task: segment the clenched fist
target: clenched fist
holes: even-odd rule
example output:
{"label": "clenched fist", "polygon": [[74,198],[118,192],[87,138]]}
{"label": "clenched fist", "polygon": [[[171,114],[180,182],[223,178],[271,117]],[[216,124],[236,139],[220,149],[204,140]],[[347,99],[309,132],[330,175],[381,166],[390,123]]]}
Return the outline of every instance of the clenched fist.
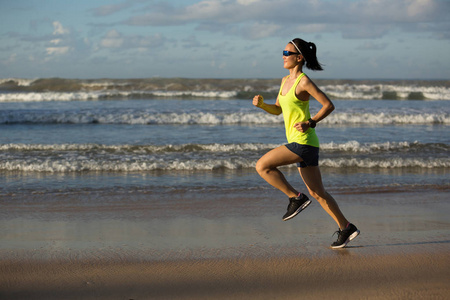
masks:
{"label": "clenched fist", "polygon": [[262,96],[260,95],[256,95],[255,97],[254,95],[253,101],[253,105],[257,107],[261,107],[264,103],[264,100]]}

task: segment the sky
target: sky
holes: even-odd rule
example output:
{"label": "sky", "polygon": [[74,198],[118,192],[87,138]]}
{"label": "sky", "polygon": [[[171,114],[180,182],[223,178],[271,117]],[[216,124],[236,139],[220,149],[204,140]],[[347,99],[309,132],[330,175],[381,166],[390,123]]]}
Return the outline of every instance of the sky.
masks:
{"label": "sky", "polygon": [[0,0],[0,78],[41,78],[52,77],[75,78],[143,78],[157,77],[212,78],[279,78],[287,74],[282,63],[282,51],[290,40],[297,37],[316,44],[318,61],[325,66],[323,71],[304,70],[310,77],[336,79],[450,79],[450,0],[164,0],[78,0],[74,1],[54,0]]}

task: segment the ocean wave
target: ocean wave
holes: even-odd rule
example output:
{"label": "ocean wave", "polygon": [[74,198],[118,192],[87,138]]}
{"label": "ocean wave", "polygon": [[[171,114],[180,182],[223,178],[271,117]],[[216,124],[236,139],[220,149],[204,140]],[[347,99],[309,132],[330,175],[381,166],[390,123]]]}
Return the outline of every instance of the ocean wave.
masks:
{"label": "ocean wave", "polygon": [[[199,152],[209,152],[213,153],[217,152],[234,153],[238,153],[244,151],[267,151],[282,145],[280,144],[250,143],[226,144],[214,143],[210,144],[150,145],[114,145],[92,144],[11,144],[0,144],[0,151],[7,152],[30,152],[34,151],[43,152],[69,152],[69,151],[126,154],[174,153]],[[330,153],[336,152],[355,153],[368,153],[402,151],[412,150],[421,151],[427,150],[427,153],[437,152],[446,153],[450,150],[450,145],[439,143],[401,142],[362,143],[354,140],[342,143],[337,143],[333,142],[327,143],[322,143],[320,149]]]}
{"label": "ocean wave", "polygon": [[[189,170],[196,171],[202,171],[251,169],[255,167],[256,162],[263,154],[280,145],[274,144],[247,143],[235,144],[216,144],[151,145],[111,145],[89,144],[59,144],[55,145],[35,144],[6,144],[0,145],[0,171],[45,172],[128,172]],[[324,157],[320,162],[320,166],[332,168],[380,168],[384,169],[399,168],[450,168],[450,159],[447,154],[450,149],[449,145],[434,143],[426,144],[405,142],[395,143],[371,143],[363,144],[354,141],[345,143],[325,143],[322,147]]]}
{"label": "ocean wave", "polygon": [[0,87],[3,85],[15,85],[23,87],[27,87],[31,85],[36,79],[31,79],[13,78],[2,78],[4,79],[0,79]]}
{"label": "ocean wave", "polygon": [[382,169],[403,168],[423,168],[427,169],[436,168],[446,168],[450,167],[450,160],[447,158],[410,158],[395,157],[391,158],[373,159],[348,158],[324,159],[320,161],[320,167],[341,168],[378,168]]}
{"label": "ocean wave", "polygon": [[320,123],[325,124],[335,124],[339,125],[350,124],[370,124],[374,125],[397,124],[450,124],[450,114],[443,112],[437,113],[419,113],[421,114],[413,113],[335,113],[328,116]]}
{"label": "ocean wave", "polygon": [[122,161],[100,161],[91,159],[79,160],[64,159],[52,160],[40,160],[36,159],[32,161],[20,160],[13,160],[5,162],[0,162],[0,170],[5,171],[43,172],[60,172],[64,173],[73,172],[132,172],[155,171],[159,171],[163,170],[168,171],[196,171],[200,170],[207,171],[225,169],[235,170],[234,169],[254,168],[254,161],[242,158],[231,161],[227,159],[185,160],[176,159],[168,161],[162,160]]}
{"label": "ocean wave", "polygon": [[66,112],[52,111],[45,112],[41,111],[35,112],[30,112],[0,111],[0,124],[24,124],[28,123],[37,124],[90,124],[94,123],[103,124],[113,124],[160,125],[180,124],[189,125],[195,124],[206,125],[237,124],[278,124],[283,122],[281,117],[267,114],[257,113],[245,113],[241,112],[231,113],[218,113],[204,112],[182,113],[159,113],[142,111],[122,112],[98,112],[70,111]]}
{"label": "ocean wave", "polygon": [[[169,160],[161,159],[153,159],[149,158],[145,159],[121,160],[105,160],[82,158],[73,159],[67,158],[50,159],[37,157],[33,159],[13,159],[0,162],[0,171],[43,172],[61,173],[80,172],[134,172],[157,171],[204,171],[254,169],[257,159],[239,158],[235,158],[231,159],[227,158],[219,159],[214,158],[206,159],[173,159]],[[449,159],[441,158],[432,158],[422,159],[406,158],[396,157],[398,158],[378,159],[364,159],[350,158],[324,159],[320,161],[320,167],[337,168],[360,168],[365,169],[369,168],[382,169],[405,168],[423,168],[427,169],[436,168],[446,168],[450,167],[450,163]],[[294,168],[294,165],[289,166]]]}
{"label": "ocean wave", "polygon": [[422,151],[427,150],[427,152],[443,152],[450,151],[450,146],[445,144],[437,143],[427,143],[425,144],[417,142],[392,142],[370,143],[363,143],[356,141],[350,141],[343,143],[337,143],[333,142],[329,143],[322,143],[320,146],[321,150],[329,152],[336,152],[359,153],[367,153],[388,152],[392,153],[394,151],[412,151],[410,150],[418,151]]}
{"label": "ocean wave", "polygon": [[20,93],[8,93],[0,94],[0,102],[35,102],[58,101],[64,101],[87,100],[97,100],[101,98],[104,93],[94,92],[70,92],[65,93],[51,92],[34,92],[26,93],[22,92]]}
{"label": "ocean wave", "polygon": [[233,91],[206,91],[202,92],[190,91],[178,91],[180,92],[172,91],[171,92],[165,91],[156,91],[152,92],[144,91],[132,91],[128,92],[124,91],[97,91],[85,92],[82,91],[78,92],[52,92],[6,93],[0,94],[0,102],[39,102],[62,101],[84,101],[93,100],[116,99],[154,98],[156,97],[173,98],[210,98],[214,99],[218,98],[227,99],[236,97],[238,93]]}
{"label": "ocean wave", "polygon": [[70,151],[83,152],[111,153],[120,154],[141,154],[164,153],[170,153],[177,152],[181,153],[192,152],[230,152],[253,151],[269,150],[281,145],[275,144],[251,143],[229,144],[222,144],[214,143],[212,144],[206,144],[156,145],[113,145],[91,144],[6,144],[0,145],[0,151],[9,152],[30,152],[34,151],[45,152],[66,152]]}
{"label": "ocean wave", "polygon": [[426,100],[450,100],[450,88],[446,86],[426,86],[404,85],[380,84],[366,85],[368,84],[344,84],[342,85],[327,85],[322,87],[322,89],[330,98],[345,99],[357,99],[361,100],[384,99],[403,99]]}
{"label": "ocean wave", "polygon": [[[142,110],[128,110],[124,112],[120,111],[43,111],[12,111],[4,110],[0,112],[0,124],[99,124],[162,125],[178,124],[189,125],[254,124],[259,124],[263,125],[282,124],[283,120],[282,116],[273,115],[262,112],[236,112],[230,113],[202,112],[180,113],[160,113]],[[395,124],[450,124],[450,115],[444,112],[420,113],[352,113],[338,112],[330,115],[320,123],[323,125],[337,125],[360,124],[378,125]]]}
{"label": "ocean wave", "polygon": [[[152,98],[156,97],[226,99],[232,98],[245,99],[251,99],[253,94],[261,93],[265,96],[275,98],[279,88],[280,79],[204,79],[170,78],[124,79],[93,79],[89,80],[53,78],[33,79],[8,78],[0,80],[0,102],[85,101],[91,100],[114,99]],[[325,80],[317,79],[316,83],[333,99],[387,99],[442,100],[450,100],[450,80],[425,81],[412,80],[408,81],[352,80]]]}

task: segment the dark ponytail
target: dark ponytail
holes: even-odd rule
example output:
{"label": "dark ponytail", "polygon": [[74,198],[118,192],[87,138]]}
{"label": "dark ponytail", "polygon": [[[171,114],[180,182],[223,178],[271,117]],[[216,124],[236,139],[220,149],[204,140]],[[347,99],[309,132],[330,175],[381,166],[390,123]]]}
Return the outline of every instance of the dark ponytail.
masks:
{"label": "dark ponytail", "polygon": [[307,68],[316,71],[323,70],[322,66],[318,61],[316,55],[317,49],[315,44],[310,42],[307,42],[301,39],[297,38],[292,41],[296,47],[298,47],[302,54],[305,60]]}

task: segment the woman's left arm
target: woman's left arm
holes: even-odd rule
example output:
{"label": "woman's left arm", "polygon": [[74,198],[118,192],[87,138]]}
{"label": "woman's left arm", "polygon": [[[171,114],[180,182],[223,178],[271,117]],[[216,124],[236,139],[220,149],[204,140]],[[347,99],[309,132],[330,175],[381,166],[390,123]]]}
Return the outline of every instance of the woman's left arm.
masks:
{"label": "woman's left arm", "polygon": [[[305,91],[311,96],[317,100],[318,102],[322,104],[322,108],[319,110],[315,116],[310,118],[316,123],[322,120],[330,114],[335,108],[334,104],[332,102],[325,93],[320,90],[315,84],[315,83],[305,76],[300,82],[297,86],[296,94],[300,94],[300,92]],[[310,128],[309,120],[308,122],[303,122],[295,124],[294,127],[301,132],[304,132]]]}
{"label": "woman's left arm", "polygon": [[313,81],[306,77],[303,83],[302,88],[307,92],[321,104],[322,104],[322,107],[313,118],[311,119],[317,123],[329,115],[335,108],[334,104],[332,102],[325,93],[318,88]]}

